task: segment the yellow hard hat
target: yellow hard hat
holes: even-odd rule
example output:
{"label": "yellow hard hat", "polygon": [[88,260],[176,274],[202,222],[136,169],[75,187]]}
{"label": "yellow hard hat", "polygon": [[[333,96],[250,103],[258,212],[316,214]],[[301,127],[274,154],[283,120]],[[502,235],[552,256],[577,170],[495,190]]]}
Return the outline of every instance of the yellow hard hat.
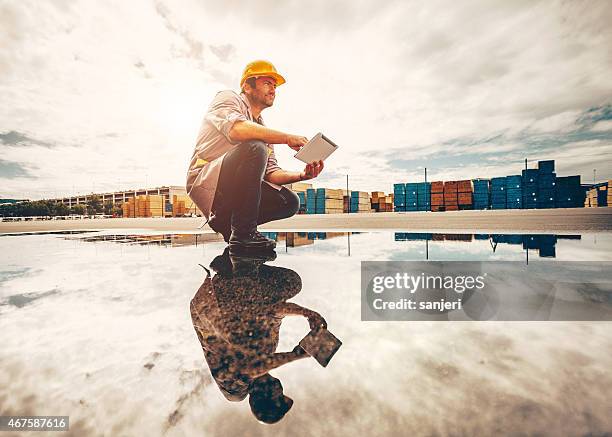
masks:
{"label": "yellow hard hat", "polygon": [[267,61],[263,60],[257,60],[250,63],[245,67],[240,83],[241,89],[248,78],[255,77],[266,76],[274,78],[276,81],[276,85],[279,86],[286,82],[283,76],[277,73],[277,71],[273,64]]}

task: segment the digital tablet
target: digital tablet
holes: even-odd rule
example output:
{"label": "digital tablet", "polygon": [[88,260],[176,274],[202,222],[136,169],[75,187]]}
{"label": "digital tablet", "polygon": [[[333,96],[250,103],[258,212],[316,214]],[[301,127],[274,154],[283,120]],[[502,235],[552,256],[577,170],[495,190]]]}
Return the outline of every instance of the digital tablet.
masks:
{"label": "digital tablet", "polygon": [[337,145],[323,134],[319,132],[293,156],[298,159],[307,164],[315,161],[324,160],[334,152],[338,147]]}
{"label": "digital tablet", "polygon": [[311,330],[299,343],[300,346],[322,366],[325,368],[331,359],[341,346],[342,342],[330,332],[326,328],[315,330]]}

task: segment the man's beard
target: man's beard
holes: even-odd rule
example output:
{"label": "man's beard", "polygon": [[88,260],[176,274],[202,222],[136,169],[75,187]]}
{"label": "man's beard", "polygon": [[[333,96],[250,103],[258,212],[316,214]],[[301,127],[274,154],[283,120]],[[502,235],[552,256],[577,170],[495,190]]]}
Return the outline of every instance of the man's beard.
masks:
{"label": "man's beard", "polygon": [[260,100],[259,98],[260,103],[262,107],[271,107],[273,104],[274,100],[273,96],[272,98],[270,98],[264,95]]}

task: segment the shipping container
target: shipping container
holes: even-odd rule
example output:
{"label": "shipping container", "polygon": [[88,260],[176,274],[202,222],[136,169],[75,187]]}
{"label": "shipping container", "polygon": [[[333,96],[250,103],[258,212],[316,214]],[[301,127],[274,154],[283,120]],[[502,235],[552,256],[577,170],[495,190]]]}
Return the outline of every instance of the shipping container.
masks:
{"label": "shipping container", "polygon": [[555,161],[553,160],[546,160],[542,161],[538,161],[538,170],[540,174],[553,173],[555,172]]}

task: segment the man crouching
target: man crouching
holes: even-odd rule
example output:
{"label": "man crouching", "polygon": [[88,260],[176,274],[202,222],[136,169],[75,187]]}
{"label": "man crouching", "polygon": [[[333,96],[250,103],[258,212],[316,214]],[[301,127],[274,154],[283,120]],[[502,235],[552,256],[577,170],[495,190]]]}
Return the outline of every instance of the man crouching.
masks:
{"label": "man crouching", "polygon": [[246,66],[240,84],[241,94],[229,90],[220,92],[216,95],[205,116],[199,132],[195,149],[188,170],[186,188],[188,195],[208,219],[208,224],[214,231],[222,234],[225,241],[229,243],[230,251],[238,251],[242,249],[275,249],[276,242],[257,232],[257,225],[275,220],[291,217],[299,210],[299,199],[293,192],[282,185],[312,179],[318,176],[323,169],[323,161],[308,163],[302,172],[290,172],[279,168],[272,144],[286,144],[297,152],[308,140],[302,136],[292,135],[265,127],[260,112],[273,104],[277,87],[286,81],[268,61],[254,61]]}

